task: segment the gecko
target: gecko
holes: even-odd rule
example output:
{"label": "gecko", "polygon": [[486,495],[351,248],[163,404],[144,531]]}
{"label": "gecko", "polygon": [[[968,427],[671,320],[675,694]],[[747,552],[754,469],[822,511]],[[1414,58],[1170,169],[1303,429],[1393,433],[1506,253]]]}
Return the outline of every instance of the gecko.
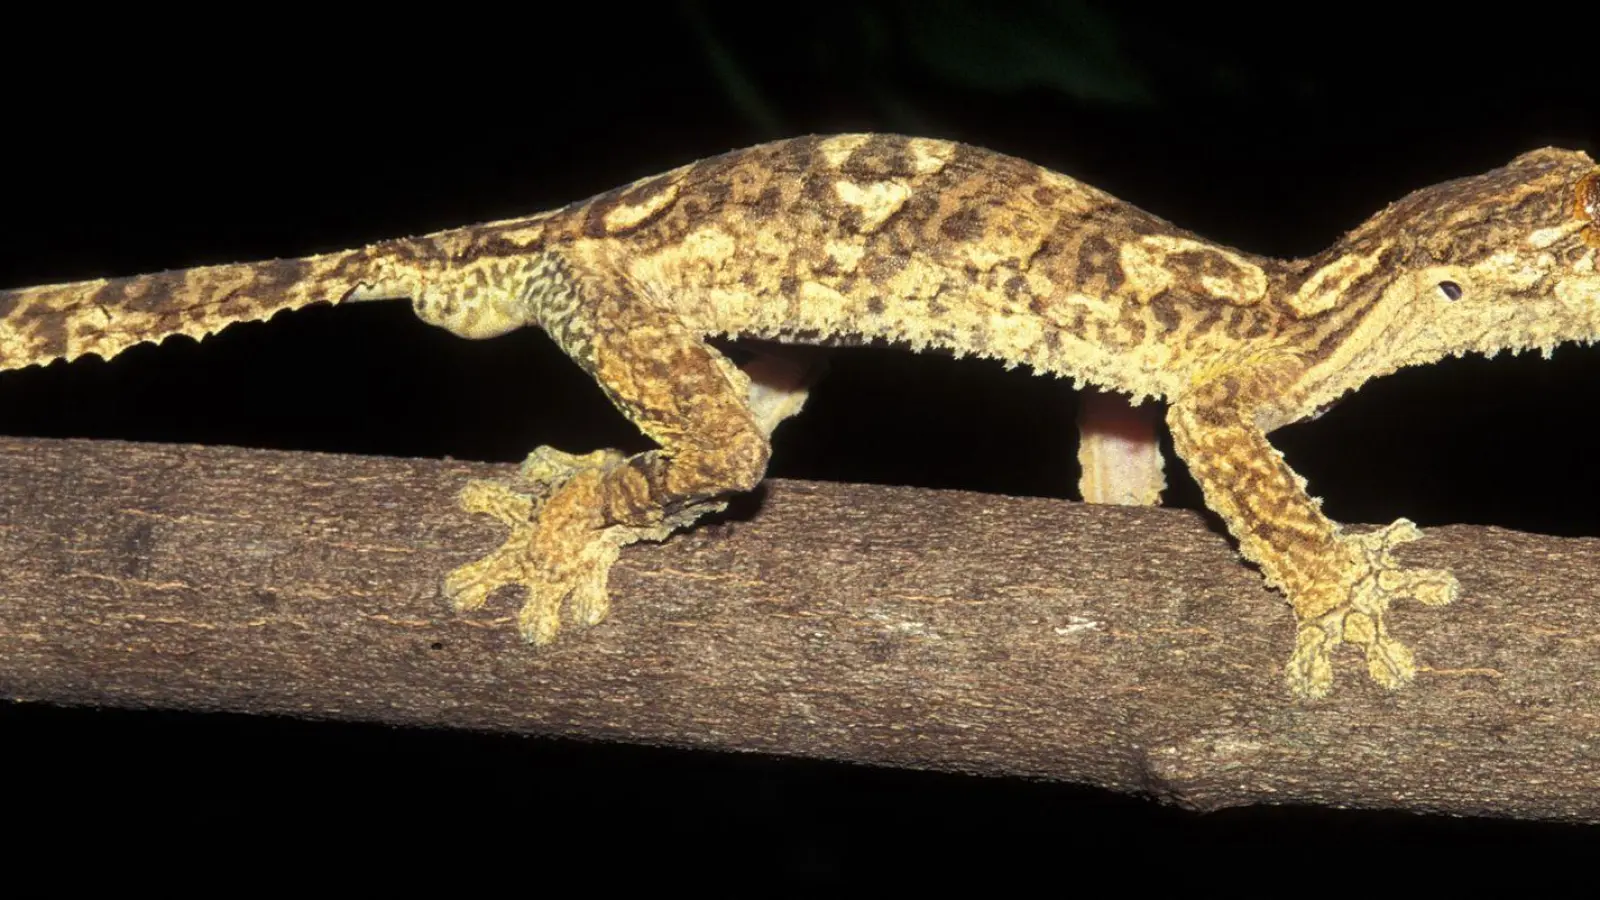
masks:
{"label": "gecko", "polygon": [[[502,587],[523,592],[517,628],[534,645],[552,642],[565,622],[593,625],[608,616],[607,575],[625,545],[668,537],[762,481],[775,427],[801,410],[819,367],[816,358],[782,349],[876,342],[995,359],[1094,389],[1115,404],[1163,404],[1174,447],[1247,559],[1290,601],[1298,630],[1283,677],[1295,697],[1319,698],[1333,686],[1333,650],[1345,643],[1364,653],[1370,678],[1396,689],[1414,678],[1418,664],[1384,619],[1394,600],[1448,604],[1460,591],[1448,570],[1403,567],[1392,551],[1421,534],[1406,518],[1370,532],[1345,533],[1267,439],[1275,428],[1310,417],[1373,378],[1454,355],[1552,347],[1600,335],[1600,170],[1585,153],[1549,148],[1524,153],[1502,168],[1417,190],[1372,216],[1318,255],[1288,260],[1257,256],[1211,242],[1068,176],[1001,153],[938,139],[849,133],[784,139],[692,163],[552,211],[316,255],[0,291],[0,371],[119,351],[179,334],[196,338],[308,304],[407,299],[421,320],[473,339],[535,325],[598,382],[609,400],[657,446],[643,453],[534,451],[513,478],[467,481],[458,504],[502,523],[509,535],[499,548],[443,576],[441,592],[460,611],[478,609]],[[1136,415],[1131,430],[1094,406],[1085,416],[1083,493],[1090,499],[1153,504],[1161,491],[1160,461]],[[737,366],[713,342],[730,336],[772,348]]]}

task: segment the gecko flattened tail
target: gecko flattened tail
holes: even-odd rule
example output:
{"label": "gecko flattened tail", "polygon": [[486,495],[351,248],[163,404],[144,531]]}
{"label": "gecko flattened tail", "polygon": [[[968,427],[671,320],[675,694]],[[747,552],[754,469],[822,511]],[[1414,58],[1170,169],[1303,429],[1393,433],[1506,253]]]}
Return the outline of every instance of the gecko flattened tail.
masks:
{"label": "gecko flattened tail", "polygon": [[92,354],[108,359],[138,343],[160,341],[177,333],[200,339],[233,323],[265,320],[281,310],[299,308],[319,302],[339,303],[371,284],[372,252],[370,248],[303,258],[203,267],[131,277],[88,281],[0,291],[0,370],[9,370]]}

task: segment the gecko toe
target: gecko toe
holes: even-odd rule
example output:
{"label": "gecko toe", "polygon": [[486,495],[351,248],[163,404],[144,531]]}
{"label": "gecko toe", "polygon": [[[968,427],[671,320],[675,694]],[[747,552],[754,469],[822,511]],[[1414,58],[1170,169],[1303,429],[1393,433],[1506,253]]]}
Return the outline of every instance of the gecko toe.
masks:
{"label": "gecko toe", "polygon": [[1379,579],[1381,587],[1392,596],[1406,597],[1430,606],[1439,606],[1451,603],[1460,595],[1459,581],[1446,569],[1416,569],[1411,570],[1392,570],[1382,573]]}
{"label": "gecko toe", "polygon": [[492,585],[486,582],[478,570],[481,561],[460,567],[450,572],[446,577],[442,591],[457,612],[472,611],[483,607],[492,591]]}
{"label": "gecko toe", "polygon": [[532,517],[536,502],[532,495],[514,490],[502,481],[483,479],[472,479],[464,485],[458,495],[458,506],[469,513],[488,515],[505,524],[515,527],[526,524]]}
{"label": "gecko toe", "polygon": [[526,642],[539,646],[548,645],[555,640],[561,630],[560,615],[561,598],[556,591],[535,589],[519,611],[517,618],[518,631]]}
{"label": "gecko toe", "polygon": [[1415,676],[1414,656],[1408,647],[1388,635],[1381,613],[1370,614],[1360,611],[1353,611],[1344,616],[1344,640],[1365,649],[1370,677],[1384,687],[1391,689],[1399,688],[1410,682]]}
{"label": "gecko toe", "polygon": [[540,446],[528,455],[520,466],[518,478],[523,481],[555,487],[569,480],[581,472],[589,470],[605,470],[613,468],[626,460],[626,456],[619,451],[611,449],[603,449],[584,454],[574,454],[546,446]]}
{"label": "gecko toe", "polygon": [[509,540],[506,545],[477,560],[452,570],[444,579],[443,592],[458,612],[467,612],[481,608],[495,591],[502,587],[524,582],[523,571],[514,554],[507,549],[514,543]]}
{"label": "gecko toe", "polygon": [[1322,623],[1308,623],[1301,626],[1297,635],[1296,648],[1287,666],[1286,676],[1291,692],[1297,697],[1304,699],[1316,699],[1324,696],[1332,689],[1333,677],[1330,650],[1338,641],[1331,637]]}
{"label": "gecko toe", "polygon": [[1402,643],[1381,634],[1377,640],[1367,646],[1368,671],[1371,678],[1387,689],[1398,689],[1412,681],[1417,673],[1412,651]]}

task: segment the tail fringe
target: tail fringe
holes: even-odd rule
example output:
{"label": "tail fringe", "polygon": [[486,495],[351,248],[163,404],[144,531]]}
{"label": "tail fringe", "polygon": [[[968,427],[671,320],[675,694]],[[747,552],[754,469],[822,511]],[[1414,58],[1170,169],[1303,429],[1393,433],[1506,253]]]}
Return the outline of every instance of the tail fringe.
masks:
{"label": "tail fringe", "polygon": [[132,346],[180,335],[201,339],[235,323],[266,320],[282,310],[300,308],[320,302],[337,303],[349,297],[367,276],[371,253],[365,249],[302,258],[202,267],[144,275],[0,291],[0,370],[10,370],[93,354],[109,359]]}

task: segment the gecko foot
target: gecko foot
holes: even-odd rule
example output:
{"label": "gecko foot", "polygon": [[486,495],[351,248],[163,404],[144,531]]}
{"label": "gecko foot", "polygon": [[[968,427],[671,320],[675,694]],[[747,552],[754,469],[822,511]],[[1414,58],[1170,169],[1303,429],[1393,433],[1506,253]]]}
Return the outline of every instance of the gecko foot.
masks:
{"label": "gecko foot", "polygon": [[668,525],[644,527],[603,524],[600,519],[601,491],[606,476],[626,459],[620,452],[607,450],[577,456],[542,446],[529,456],[518,475],[508,483],[497,480],[470,480],[457,499],[465,511],[493,516],[512,530],[504,545],[480,559],[456,569],[445,578],[444,592],[458,611],[478,610],[499,587],[519,586],[528,593],[518,616],[518,631],[531,643],[542,645],[552,642],[560,630],[562,605],[567,604],[572,621],[589,626],[603,620],[609,611],[608,574],[622,547],[641,539],[663,539],[672,529]]}
{"label": "gecko foot", "polygon": [[1346,641],[1366,649],[1369,676],[1387,688],[1400,688],[1414,677],[1416,669],[1411,649],[1389,635],[1384,617],[1392,600],[1408,597],[1429,605],[1442,605],[1455,600],[1459,590],[1456,580],[1446,569],[1405,569],[1391,556],[1393,547],[1418,539],[1422,532],[1408,520],[1402,519],[1376,532],[1339,537],[1345,556],[1344,574],[1329,595],[1294,598],[1300,624],[1295,650],[1286,671],[1289,687],[1296,696],[1310,699],[1326,695],[1333,684],[1331,651]]}

